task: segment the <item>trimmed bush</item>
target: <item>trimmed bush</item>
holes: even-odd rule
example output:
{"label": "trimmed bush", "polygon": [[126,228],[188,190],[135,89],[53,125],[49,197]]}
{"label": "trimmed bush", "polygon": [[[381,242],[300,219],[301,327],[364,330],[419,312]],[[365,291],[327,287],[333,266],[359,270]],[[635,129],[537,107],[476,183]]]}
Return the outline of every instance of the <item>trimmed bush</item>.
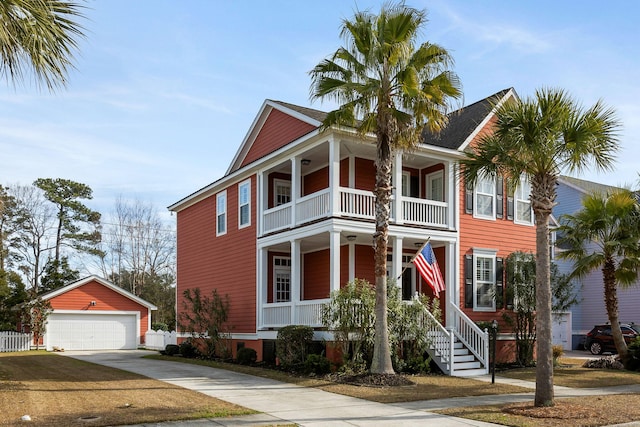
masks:
{"label": "trimmed bush", "polygon": [[186,358],[196,358],[200,356],[200,353],[196,347],[191,341],[188,340],[183,342],[179,345],[179,351],[181,355],[182,356]]}
{"label": "trimmed bush", "polygon": [[254,364],[257,360],[257,354],[255,350],[251,348],[245,347],[241,347],[243,348],[238,349],[236,359],[239,364],[244,365],[250,365]]}
{"label": "trimmed bush", "polygon": [[178,345],[172,344],[168,344],[165,348],[165,354],[169,356],[174,356],[180,353],[180,348]]}
{"label": "trimmed bush", "polygon": [[285,369],[290,369],[303,364],[306,360],[307,347],[311,343],[313,336],[313,328],[308,326],[298,325],[291,325],[282,328],[278,333],[276,344],[276,353],[281,365]]}
{"label": "trimmed bush", "polygon": [[316,354],[309,354],[305,362],[305,373],[310,374],[323,375],[327,374],[331,372],[331,362],[325,356]]}
{"label": "trimmed bush", "polygon": [[623,364],[620,361],[618,355],[612,355],[596,359],[592,359],[585,362],[582,366],[586,368],[605,369],[623,370],[624,368]]}

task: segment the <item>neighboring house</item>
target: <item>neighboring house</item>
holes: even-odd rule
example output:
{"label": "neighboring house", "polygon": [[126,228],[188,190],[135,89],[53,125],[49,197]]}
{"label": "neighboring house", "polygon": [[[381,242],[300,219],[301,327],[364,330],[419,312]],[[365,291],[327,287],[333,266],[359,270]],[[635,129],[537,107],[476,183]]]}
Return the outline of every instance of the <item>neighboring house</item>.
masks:
{"label": "neighboring house", "polygon": [[[183,291],[196,288],[209,295],[213,289],[230,297],[229,321],[235,350],[243,345],[256,349],[259,359],[272,360],[278,329],[291,323],[316,327],[315,338],[331,340],[331,334],[321,330],[320,313],[330,294],[355,277],[374,281],[372,238],[375,228],[374,220],[375,142],[372,136],[362,140],[351,128],[318,130],[327,113],[269,99],[262,106],[224,177],[168,207],[177,214],[177,310],[183,310]],[[433,333],[446,335],[444,341],[452,339],[469,351],[453,366],[450,347],[435,349],[434,358],[447,374],[466,375],[487,371],[487,336],[473,322],[502,320],[504,258],[515,250],[535,252],[535,231],[526,182],[513,194],[507,194],[503,179],[481,179],[475,187],[467,189],[456,179],[457,162],[482,134],[490,131],[493,116],[492,106],[517,95],[510,88],[451,114],[449,127],[436,137],[425,133],[423,143],[413,151],[395,154],[393,177],[394,186],[389,231],[388,268],[390,277],[400,277],[401,295],[407,301],[417,292],[433,294],[410,262],[417,251],[429,238],[448,288],[440,296],[445,327]]]}
{"label": "neighboring house", "polygon": [[134,349],[143,344],[146,331],[151,330],[151,311],[157,309],[154,305],[103,279],[95,276],[90,276],[40,296],[44,300],[48,300],[53,310],[48,318],[44,341],[45,349],[50,350],[56,347],[66,350],[96,350],[119,349]]}
{"label": "neighboring house", "polygon": [[[571,332],[572,336],[571,345],[573,349],[579,348],[585,336],[595,325],[609,323],[604,301],[604,288],[601,270],[595,270],[581,280],[576,281],[580,303],[570,309],[571,315]],[[595,192],[609,192],[619,188],[566,176],[562,176],[559,180],[557,191],[557,203],[553,211],[554,216],[562,223],[562,214],[573,214],[582,209],[582,200],[585,195]],[[626,289],[618,288],[619,318],[622,323],[640,323],[640,286],[635,285]],[[562,260],[556,257],[556,262],[561,273],[569,273],[572,268],[572,262]],[[555,252],[562,251],[562,247],[558,247]]]}

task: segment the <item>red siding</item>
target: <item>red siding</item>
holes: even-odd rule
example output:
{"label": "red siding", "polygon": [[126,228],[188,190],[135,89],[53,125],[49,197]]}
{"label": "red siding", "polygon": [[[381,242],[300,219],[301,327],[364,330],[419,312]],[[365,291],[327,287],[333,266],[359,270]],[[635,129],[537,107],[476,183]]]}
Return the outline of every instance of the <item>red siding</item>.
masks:
{"label": "red siding", "polygon": [[268,117],[259,132],[241,165],[242,167],[280,148],[298,138],[312,131],[315,127],[307,123],[290,116],[278,110],[275,109],[270,112]]}
{"label": "red siding", "polygon": [[256,210],[256,178],[251,176],[251,225],[238,230],[238,183],[231,184],[227,189],[227,234],[216,237],[216,195],[211,196],[179,212],[177,219],[177,267],[178,281],[177,304],[178,312],[183,310],[183,292],[187,289],[200,288],[203,295],[210,295],[215,288],[221,296],[230,295],[231,312],[228,325],[233,327],[233,333],[253,333],[256,328],[256,225],[257,221]]}
{"label": "red siding", "polygon": [[[149,326],[149,313],[148,308],[113,290],[95,281],[92,281],[50,299],[51,306],[54,310],[80,310],[96,312],[107,311],[140,311],[140,328],[139,335],[141,339],[141,343],[144,343],[145,334]],[[95,306],[90,305],[91,301],[96,301]]]}
{"label": "red siding", "polygon": [[329,174],[328,167],[325,167],[318,170],[308,174],[303,177],[304,181],[303,187],[304,191],[303,196],[308,195],[321,190],[325,189],[329,187]]}
{"label": "red siding", "polygon": [[372,246],[356,245],[355,248],[355,277],[361,279],[365,279],[372,284],[375,283],[374,260],[374,252]]}
{"label": "red siding", "polygon": [[342,287],[348,282],[349,278],[349,245],[345,245],[340,247],[340,287]]}
{"label": "red siding", "polygon": [[349,181],[349,160],[350,159],[346,158],[340,161],[340,186],[344,187],[348,187]]}
{"label": "red siding", "polygon": [[373,161],[365,159],[359,158],[355,158],[355,188],[362,190],[369,190],[373,191],[375,187],[375,166]]}
{"label": "red siding", "polygon": [[330,256],[329,249],[304,254],[303,272],[304,282],[304,300],[323,299],[329,297],[330,287],[330,270],[328,267],[330,263]]}

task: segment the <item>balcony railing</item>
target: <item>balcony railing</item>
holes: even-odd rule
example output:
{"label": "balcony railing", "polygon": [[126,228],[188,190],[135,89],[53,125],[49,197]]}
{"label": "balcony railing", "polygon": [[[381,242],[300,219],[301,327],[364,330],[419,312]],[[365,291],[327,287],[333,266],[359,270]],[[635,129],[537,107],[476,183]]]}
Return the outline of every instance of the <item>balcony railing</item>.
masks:
{"label": "balcony railing", "polygon": [[328,299],[317,300],[290,302],[271,303],[263,304],[262,309],[262,328],[273,328],[282,327],[293,324],[298,325],[305,325],[315,327],[322,327],[321,316],[322,305],[330,301]]}
{"label": "balcony railing", "polygon": [[[340,187],[339,205],[331,208],[331,189],[324,189],[283,205],[265,210],[263,214],[263,233],[268,233],[288,228],[331,216],[340,216],[375,220],[375,196],[369,191]],[[448,228],[449,208],[449,203],[424,199],[407,197],[401,197],[401,216],[403,223],[443,228]],[[394,210],[392,205],[390,220],[395,223]],[[291,208],[295,202],[295,218],[292,218]],[[394,199],[391,204],[396,204]]]}

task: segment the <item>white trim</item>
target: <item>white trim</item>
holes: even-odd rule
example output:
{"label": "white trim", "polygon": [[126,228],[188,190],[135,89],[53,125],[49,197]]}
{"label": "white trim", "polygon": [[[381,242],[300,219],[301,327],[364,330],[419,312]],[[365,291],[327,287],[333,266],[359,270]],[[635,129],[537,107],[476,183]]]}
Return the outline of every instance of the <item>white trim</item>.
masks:
{"label": "white trim", "polygon": [[[524,187],[525,183],[530,186],[526,177],[523,175],[519,181],[519,185],[514,189],[513,200],[513,210],[514,208],[513,218],[514,224],[527,225],[534,226],[534,215],[530,195],[531,194],[527,195],[527,199],[518,198],[518,191]],[[518,219],[518,202],[529,202],[529,209],[530,221],[524,221]]]}
{"label": "white trim", "polygon": [[[293,188],[292,181],[288,181],[284,179],[274,178],[273,181],[273,187],[272,189],[273,193],[273,197],[272,202],[274,207],[289,203],[293,201],[293,191],[292,193]],[[277,199],[278,195],[276,190],[279,184],[280,185],[284,187],[288,186],[289,190],[289,201],[284,203],[278,204]]]}
{"label": "white trim", "polygon": [[[281,302],[292,302],[293,300],[292,289],[293,285],[292,270],[292,258],[285,256],[273,256],[272,260],[273,272],[272,271],[273,287],[272,291],[273,293],[272,298],[274,303]],[[282,301],[278,301],[277,297],[278,293],[276,277],[276,270],[278,269],[283,271],[287,270],[289,273],[289,287],[288,291],[289,295],[289,299]],[[289,261],[289,265],[284,267],[281,265],[276,267],[276,259],[285,260]]]}
{"label": "white trim", "polygon": [[[252,221],[251,220],[252,213],[251,212],[251,177],[238,184],[238,229],[246,228],[250,226]],[[248,208],[248,222],[242,225],[242,219],[241,208],[246,205]],[[247,201],[245,204],[242,203],[242,189],[243,186],[248,186]]]}
{"label": "white trim", "polygon": [[[492,220],[496,220],[496,201],[497,197],[496,190],[496,181],[495,177],[484,177],[480,176],[477,180],[473,190],[473,217],[479,219]],[[479,206],[478,199],[478,185],[480,181],[486,179],[488,185],[490,180],[492,191],[491,196],[492,200],[492,204],[491,208],[493,213],[490,215],[481,214],[478,210]],[[489,193],[481,193],[480,195],[485,197],[489,197]]]}
{"label": "white trim", "polygon": [[[446,195],[446,188],[444,175],[444,171],[443,169],[425,175],[425,194],[427,199],[432,200],[442,201],[443,202],[447,200]],[[431,184],[434,180],[438,178],[442,180],[442,195],[441,193],[442,198],[441,200],[433,199],[432,189]]]}

